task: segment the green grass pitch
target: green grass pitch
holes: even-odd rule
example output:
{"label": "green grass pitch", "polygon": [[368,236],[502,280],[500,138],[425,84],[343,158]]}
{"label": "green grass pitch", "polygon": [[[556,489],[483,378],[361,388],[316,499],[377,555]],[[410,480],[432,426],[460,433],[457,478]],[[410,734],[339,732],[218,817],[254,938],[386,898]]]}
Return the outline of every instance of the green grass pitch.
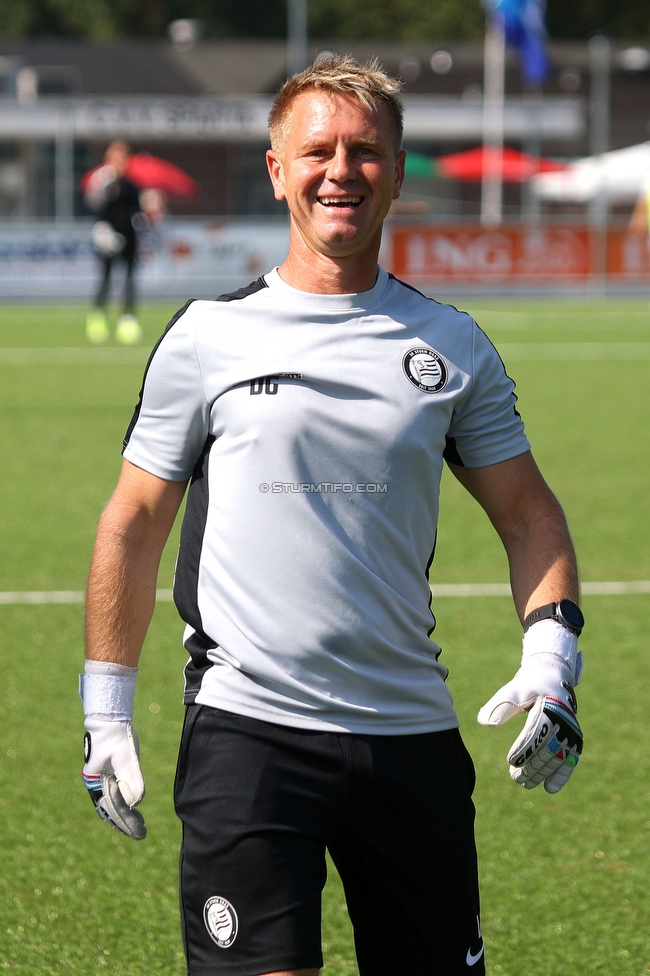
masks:
{"label": "green grass pitch", "polygon": [[[490,731],[475,724],[476,710],[517,668],[521,630],[507,598],[436,599],[437,629],[467,744],[477,765],[476,806],[487,964],[489,976],[615,976],[650,972],[650,903],[647,880],[650,863],[650,789],[647,710],[650,697],[647,650],[650,595],[585,596],[585,672],[579,695],[586,742],[584,758],[568,787],[556,797],[522,790],[511,782],[503,759],[521,723]],[[177,857],[180,831],[172,810],[171,791],[181,717],[181,627],[172,605],[159,604],[145,649],[135,714],[148,790],[143,806],[150,837],[137,845],[100,824],[81,786],[82,718],[75,685],[82,660],[82,608],[77,605],[0,605],[0,840],[0,969],[19,974],[183,976],[177,905]],[[650,580],[650,427],[648,420],[650,309],[646,301],[472,301],[458,303],[474,313],[500,349],[518,385],[519,403],[538,461],[566,508],[586,581]],[[10,365],[9,349],[83,348],[84,308],[71,306],[0,307],[0,448],[3,454],[0,505],[0,591],[83,590],[96,521],[119,472],[121,439],[136,399],[146,351],[97,352],[97,363]],[[505,582],[507,567],[497,539],[476,505],[447,475],[444,479],[439,543],[432,579],[439,582]],[[325,894],[324,935],[327,971],[335,976],[355,976],[354,954],[340,884],[332,871]],[[149,347],[175,308],[171,305],[144,307],[142,317]],[[164,556],[160,586],[170,586],[176,534]]]}

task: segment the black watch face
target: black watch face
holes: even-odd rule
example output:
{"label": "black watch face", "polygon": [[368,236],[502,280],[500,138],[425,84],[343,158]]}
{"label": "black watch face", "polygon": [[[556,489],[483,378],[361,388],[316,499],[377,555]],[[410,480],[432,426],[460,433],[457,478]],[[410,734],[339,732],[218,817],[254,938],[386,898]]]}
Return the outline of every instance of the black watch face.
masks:
{"label": "black watch face", "polygon": [[558,604],[557,608],[562,618],[570,628],[580,632],[584,626],[584,617],[579,607],[573,601],[567,600],[561,600]]}

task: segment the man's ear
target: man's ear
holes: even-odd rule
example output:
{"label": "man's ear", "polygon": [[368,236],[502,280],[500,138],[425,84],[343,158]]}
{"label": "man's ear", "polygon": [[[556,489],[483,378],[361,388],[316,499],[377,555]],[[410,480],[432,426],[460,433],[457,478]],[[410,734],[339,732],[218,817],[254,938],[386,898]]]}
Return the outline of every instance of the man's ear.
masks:
{"label": "man's ear", "polygon": [[280,201],[286,199],[283,165],[280,157],[277,151],[271,149],[266,152],[266,159],[268,170],[274,193],[275,199]]}

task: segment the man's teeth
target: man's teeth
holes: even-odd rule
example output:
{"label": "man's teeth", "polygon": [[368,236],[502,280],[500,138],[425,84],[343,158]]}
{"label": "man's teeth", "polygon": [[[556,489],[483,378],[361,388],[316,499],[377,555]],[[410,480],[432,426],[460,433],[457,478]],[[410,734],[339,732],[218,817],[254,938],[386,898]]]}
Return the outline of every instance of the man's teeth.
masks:
{"label": "man's teeth", "polygon": [[324,196],[318,198],[320,203],[327,206],[332,205],[357,205],[362,202],[362,197],[358,196],[342,197]]}

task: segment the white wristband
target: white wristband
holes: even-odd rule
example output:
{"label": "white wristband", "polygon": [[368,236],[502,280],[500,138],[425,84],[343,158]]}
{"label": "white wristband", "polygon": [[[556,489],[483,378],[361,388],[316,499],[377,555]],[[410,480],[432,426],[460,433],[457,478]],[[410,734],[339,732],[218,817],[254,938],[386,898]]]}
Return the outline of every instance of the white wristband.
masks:
{"label": "white wristband", "polygon": [[[545,655],[544,666],[550,670],[553,666],[552,658],[556,659],[558,670],[563,666],[569,669],[577,684],[579,679],[582,662],[582,656],[578,651],[578,639],[575,633],[569,630],[557,621],[550,619],[544,619],[532,625],[523,637],[521,666],[525,667],[537,655]],[[541,660],[534,663],[541,664]]]}
{"label": "white wristband", "polygon": [[113,721],[131,721],[133,714],[133,706],[137,673],[138,669],[108,662],[86,661],[85,672],[79,676],[79,691],[86,716],[93,715]]}

